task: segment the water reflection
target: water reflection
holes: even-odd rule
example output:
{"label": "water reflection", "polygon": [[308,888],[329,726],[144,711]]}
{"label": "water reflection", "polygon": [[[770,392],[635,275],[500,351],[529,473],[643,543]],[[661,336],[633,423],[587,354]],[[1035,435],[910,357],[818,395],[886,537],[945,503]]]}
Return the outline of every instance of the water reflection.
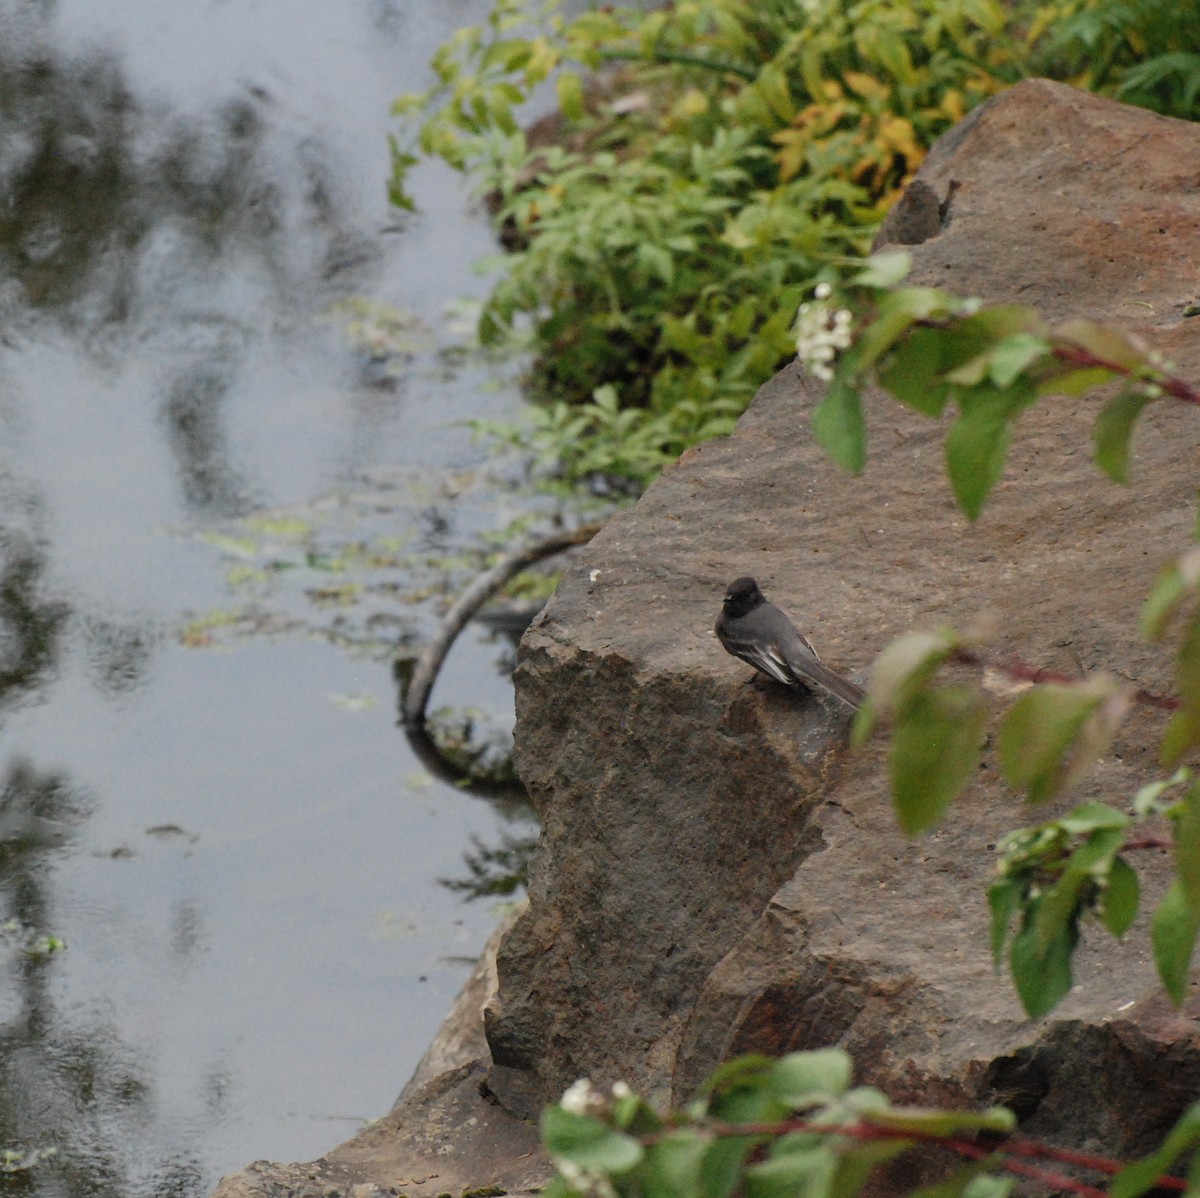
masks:
{"label": "water reflection", "polygon": [[24,29],[24,36],[0,38],[0,272],[22,284],[24,302],[40,310],[82,309],[91,326],[145,319],[150,304],[204,292],[196,283],[234,265],[271,290],[272,309],[297,310],[305,304],[296,284],[316,276],[329,282],[377,257],[365,232],[345,222],[336,179],[322,147],[304,136],[292,143],[288,174],[281,177],[264,113],[274,104],[269,94],[256,86],[204,113],[186,118],[159,105],[135,99],[115,55],[99,49],[68,54],[50,43],[50,31]]}
{"label": "water reflection", "polygon": [[89,679],[103,693],[112,698],[130,695],[141,685],[149,669],[156,651],[162,644],[162,635],[154,625],[144,620],[124,620],[97,614],[85,614],[78,623]]}
{"label": "water reflection", "polygon": [[273,97],[261,87],[243,84],[244,93],[186,117],[160,102],[135,97],[116,56],[100,48],[67,53],[50,41],[53,6],[44,6],[41,23],[0,11],[0,308],[8,336],[37,317],[53,319],[98,362],[111,365],[122,348],[169,357],[159,402],[184,504],[201,519],[247,512],[256,496],[233,458],[228,399],[252,347],[268,336],[305,335],[313,311],[350,289],[369,290],[379,250],[370,233],[349,217],[326,146],[299,132],[280,140]]}
{"label": "water reflection", "polygon": [[249,508],[248,487],[231,464],[222,406],[229,386],[226,367],[199,363],[169,385],[162,409],[170,446],[187,506],[199,517],[229,517],[241,514]]}
{"label": "water reflection", "polygon": [[[382,236],[388,101],[405,86],[403,56],[480,15],[474,0],[363,0],[343,6],[270,0],[233,13],[225,4],[159,7],[134,0],[0,0],[0,731],[0,923],[15,921],[0,939],[0,1148],[58,1146],[58,1157],[2,1184],[44,1197],[198,1195],[251,1156],[316,1157],[344,1132],[329,1112],[385,1110],[458,989],[464,970],[443,968],[448,946],[476,952],[495,921],[484,911],[432,899],[470,834],[520,822],[499,742],[475,745],[476,716],[445,729],[505,797],[493,808],[419,776],[387,709],[389,679],[376,645],[416,635],[422,613],[401,591],[400,544],[428,532],[430,552],[460,554],[471,536],[497,519],[489,498],[447,516],[441,476],[479,466],[465,433],[439,431],[449,420],[505,413],[468,369],[449,398],[432,390],[434,346],[418,346],[426,373],[381,377],[346,353],[339,328],[319,316],[349,294],[374,294],[386,259],[396,281],[396,239]],[[420,518],[396,504],[381,512],[358,624],[331,609],[325,641],[302,635],[275,657],[266,631],[235,651],[185,649],[184,626],[224,617],[242,597],[200,537],[247,513],[262,515],[263,571],[242,570],[248,623],[276,634],[314,619],[302,582],[335,577],[320,548],[282,558],[272,513],[337,489],[357,494],[367,469],[393,466],[439,500]],[[439,241],[419,243],[416,291],[389,294],[428,318],[478,251],[478,230],[459,213]],[[189,65],[188,21],[212,40],[195,48],[212,77],[182,100],[167,77]],[[509,702],[477,646],[467,692],[486,712]],[[284,605],[255,625],[261,576],[297,580]],[[379,915],[413,929],[404,943],[371,943]],[[65,955],[29,951],[50,934],[67,938]],[[345,40],[320,79],[326,31]],[[320,511],[333,529],[346,510],[335,495]]]}
{"label": "water reflection", "polygon": [[43,594],[42,580],[45,564],[43,552],[26,534],[0,530],[0,709],[11,707],[25,700],[42,685],[53,670],[58,656],[60,636],[69,613],[66,605]]}
{"label": "water reflection", "polygon": [[530,861],[538,842],[537,831],[527,830],[523,832],[502,831],[495,843],[488,843],[476,836],[472,836],[472,848],[463,855],[467,869],[466,877],[442,879],[442,885],[452,892],[459,893],[472,900],[510,897],[526,886]]}
{"label": "water reflection", "polygon": [[0,889],[5,935],[0,944],[4,964],[0,984],[0,1145],[30,1151],[53,1145],[59,1154],[37,1166],[39,1177],[55,1179],[45,1193],[101,1193],[123,1179],[113,1131],[145,1119],[150,1094],[134,1053],[99,1026],[71,1027],[56,1008],[51,981],[52,959],[35,949],[38,931],[52,927],[54,915],[48,871],[56,850],[61,849],[90,810],[91,802],[60,773],[40,770],[27,761],[10,764],[0,792]]}
{"label": "water reflection", "polygon": [[10,763],[0,791],[0,895],[7,900],[3,920],[15,919],[21,927],[47,930],[47,904],[42,889],[49,853],[65,843],[72,827],[85,818],[90,809],[90,802],[59,773],[39,771],[32,763],[19,759]]}
{"label": "water reflection", "polygon": [[[50,1145],[58,1154],[36,1164],[42,1193],[99,1194],[126,1180],[114,1146],[125,1141],[118,1129],[144,1123],[152,1097],[134,1051],[101,1025],[71,1026],[57,1009],[51,979],[53,960],[45,945],[56,929],[50,868],[92,809],[92,800],[59,771],[41,769],[28,760],[11,760],[0,788],[0,1070],[0,1145],[34,1153]],[[4,559],[0,581],[0,643],[4,648],[0,679],[0,702],[10,706],[38,691],[53,667],[68,609],[39,594],[43,560],[33,543],[11,534],[0,541]]]}
{"label": "water reflection", "polygon": [[[21,282],[26,302],[35,307],[60,307],[94,292],[93,276],[107,256],[135,227],[136,191],[127,148],[130,99],[116,64],[106,55],[93,55],[68,63],[56,60],[28,36],[0,43],[0,112],[4,131],[0,139],[0,174],[6,203],[0,211],[0,270]],[[110,307],[118,298],[110,292],[106,299]]]}

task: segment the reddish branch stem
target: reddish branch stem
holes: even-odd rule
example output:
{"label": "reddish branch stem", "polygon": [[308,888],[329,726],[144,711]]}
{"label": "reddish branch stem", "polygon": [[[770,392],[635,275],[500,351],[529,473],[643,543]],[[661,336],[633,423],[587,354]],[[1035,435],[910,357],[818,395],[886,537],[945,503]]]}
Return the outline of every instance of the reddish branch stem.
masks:
{"label": "reddish branch stem", "polygon": [[1174,844],[1170,839],[1152,836],[1147,836],[1140,838],[1126,841],[1122,851],[1132,851],[1150,849],[1157,849],[1170,850],[1174,848]]}
{"label": "reddish branch stem", "polygon": [[[1005,662],[987,662],[978,654],[964,650],[956,650],[952,659],[960,664],[978,667],[987,665],[1015,681],[1025,681],[1035,683],[1073,684],[1079,682],[1080,678],[1034,666],[1015,658]],[[1165,710],[1177,710],[1181,704],[1178,696],[1157,694],[1139,687],[1134,693],[1135,702]]]}
{"label": "reddish branch stem", "polygon": [[[1106,1191],[1057,1172],[1041,1169],[1022,1160],[1006,1159],[1012,1157],[1044,1159],[1111,1176],[1126,1168],[1123,1163],[1107,1158],[1010,1136],[990,1145],[973,1140],[941,1136],[930,1132],[902,1131],[866,1122],[830,1125],[799,1118],[775,1122],[738,1124],[717,1122],[705,1124],[703,1129],[716,1136],[779,1136],[799,1132],[869,1141],[887,1140],[919,1142],[936,1145],[974,1161],[997,1156],[996,1167],[1033,1179],[1052,1188],[1070,1192],[1084,1198],[1107,1198]],[[1161,1175],[1155,1182],[1155,1188],[1183,1191],[1188,1187],[1184,1179]],[[640,1138],[643,1143],[650,1144],[665,1138],[671,1132],[660,1132]]]}
{"label": "reddish branch stem", "polygon": [[[1129,376],[1134,373],[1129,367],[1103,358],[1077,345],[1066,342],[1053,345],[1052,352],[1056,358],[1069,364],[1086,368],[1104,369],[1120,375]],[[1178,377],[1159,372],[1149,381],[1161,388],[1164,393],[1185,402],[1200,404],[1200,391]]]}

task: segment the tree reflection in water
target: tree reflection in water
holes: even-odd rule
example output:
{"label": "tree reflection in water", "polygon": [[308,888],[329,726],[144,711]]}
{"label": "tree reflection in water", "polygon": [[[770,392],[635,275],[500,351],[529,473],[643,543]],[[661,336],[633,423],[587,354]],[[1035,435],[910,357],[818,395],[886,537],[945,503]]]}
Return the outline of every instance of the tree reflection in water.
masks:
{"label": "tree reflection in water", "polygon": [[[0,404],[0,732],[16,709],[61,698],[79,680],[120,704],[140,685],[160,647],[162,629],[121,600],[106,608],[91,598],[87,566],[72,559],[81,546],[107,566],[107,524],[137,518],[138,487],[123,488],[119,507],[89,477],[72,491],[77,520],[83,534],[49,545],[27,526],[60,528],[64,514],[51,500],[76,462],[98,477],[106,470],[153,475],[160,445],[168,446],[167,481],[146,523],[181,517],[198,525],[255,510],[270,490],[239,441],[238,407],[289,399],[282,370],[271,376],[283,397],[247,386],[264,343],[282,360],[313,335],[313,315],[346,294],[371,292],[382,242],[339,168],[345,161],[315,134],[326,126],[288,96],[236,81],[189,113],[138,93],[119,56],[103,50],[67,51],[58,43],[70,14],[57,0],[0,0]],[[69,987],[82,947],[72,956],[72,917],[65,899],[93,804],[91,782],[59,767],[72,748],[65,742],[51,764],[39,753],[0,758],[0,924],[13,919],[16,930],[0,938],[0,1150],[57,1146],[59,1155],[4,1184],[43,1197],[202,1195],[213,1183],[211,1156],[198,1159],[197,1136],[163,1119],[171,1099],[154,1048],[103,1015],[104,994],[81,997]],[[81,441],[51,459],[22,458],[21,421]],[[229,1114],[232,1084],[207,1061],[198,1083],[213,1127]],[[113,427],[133,432],[144,455],[103,459],[86,434]],[[16,366],[40,357],[64,362],[55,393],[40,392]],[[60,934],[68,943],[66,960],[26,953],[27,937]],[[180,907],[170,930],[172,952],[196,940],[195,912]],[[357,422],[355,446],[371,443],[391,408]],[[100,944],[110,979],[127,965],[119,946]],[[47,573],[71,580],[70,607],[48,591]],[[146,399],[152,434],[146,437],[131,407]],[[286,90],[286,75],[269,63],[259,75]],[[12,481],[26,473],[36,477],[26,495]],[[135,986],[141,958],[127,960]]]}
{"label": "tree reflection in water", "polygon": [[[128,344],[167,334],[170,356],[162,382],[160,418],[173,454],[186,507],[197,513],[222,515],[247,509],[250,487],[230,463],[223,407],[228,378],[244,357],[256,330],[226,315],[207,293],[227,285],[232,263],[252,263],[255,277],[273,283],[268,320],[296,311],[311,276],[328,279],[364,260],[355,232],[339,226],[333,183],[319,154],[301,154],[300,169],[274,161],[264,145],[263,95],[250,90],[193,119],[136,100],[115,57],[102,51],[68,54],[53,44],[54,3],[10,6],[0,2],[0,344],[18,350],[32,333],[53,340],[55,325],[103,371]],[[56,1154],[4,1183],[38,1195],[199,1195],[212,1181],[187,1144],[146,1144],[156,1099],[138,1045],[125,1043],[100,1017],[56,1007],[55,957],[28,951],[37,936],[72,934],[55,909],[54,866],[91,810],[87,790],[65,774],[11,756],[0,779],[0,1011],[0,1148],[26,1152],[53,1145]],[[109,613],[73,610],[45,593],[46,546],[16,526],[36,520],[38,499],[18,494],[6,479],[0,489],[0,728],[6,712],[42,700],[60,662],[68,628],[84,655],[88,678],[104,693],[116,697],[136,686],[155,648],[156,629]],[[177,308],[176,320],[163,321],[165,307]]]}
{"label": "tree reflection in water", "polygon": [[[56,927],[52,874],[57,857],[91,809],[88,797],[64,775],[17,758],[9,762],[0,791],[0,952],[0,1147],[26,1152],[53,1146],[57,1154],[36,1164],[25,1186],[37,1193],[101,1194],[124,1186],[128,1132],[145,1120],[152,1097],[139,1069],[137,1049],[121,1043],[101,1025],[76,1023],[55,1005],[54,956],[32,950],[39,938],[69,931]],[[23,534],[0,534],[0,712],[37,700],[54,674],[70,613],[67,606],[44,593],[44,558],[37,544]],[[202,1172],[181,1150],[163,1168],[173,1180],[157,1193],[194,1193]],[[181,1190],[178,1179],[191,1176],[191,1186]],[[110,660],[119,678],[124,671]]]}

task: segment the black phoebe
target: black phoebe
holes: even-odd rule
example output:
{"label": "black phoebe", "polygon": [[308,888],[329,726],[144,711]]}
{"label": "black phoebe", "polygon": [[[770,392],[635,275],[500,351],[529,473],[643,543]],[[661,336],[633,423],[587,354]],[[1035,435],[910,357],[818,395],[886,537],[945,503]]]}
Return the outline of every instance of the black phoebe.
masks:
{"label": "black phoebe", "polygon": [[767,601],[754,578],[745,576],[730,582],[715,628],[716,634],[724,648],[772,679],[789,686],[807,689],[814,685],[832,694],[857,710],[865,700],[865,692],[859,686],[823,665],[808,639],[798,631],[782,611]]}

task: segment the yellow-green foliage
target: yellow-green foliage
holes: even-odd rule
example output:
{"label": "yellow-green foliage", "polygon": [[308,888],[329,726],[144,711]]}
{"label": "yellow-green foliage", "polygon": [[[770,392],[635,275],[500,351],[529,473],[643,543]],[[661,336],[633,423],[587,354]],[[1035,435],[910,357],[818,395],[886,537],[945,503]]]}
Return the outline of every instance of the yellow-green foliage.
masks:
{"label": "yellow-green foliage", "polygon": [[[411,207],[404,178],[420,154],[435,155],[472,174],[498,204],[498,220],[517,249],[497,262],[498,279],[481,315],[480,338],[494,345],[532,334],[534,392],[545,407],[517,437],[569,482],[605,473],[642,483],[688,445],[728,430],[757,387],[793,353],[791,327],[798,300],[829,261],[859,254],[935,138],[979,103],[1027,74],[1045,72],[1185,113],[1200,89],[1200,21],[1179,18],[1177,0],[1066,0],[1037,4],[1024,0],[683,0],[649,12],[608,7],[566,19],[555,1],[497,0],[485,25],[461,30],[435,55],[436,87],[396,101],[405,134],[394,142],[393,201]],[[530,146],[517,111],[535,89],[553,79],[563,126],[549,147]]]}

